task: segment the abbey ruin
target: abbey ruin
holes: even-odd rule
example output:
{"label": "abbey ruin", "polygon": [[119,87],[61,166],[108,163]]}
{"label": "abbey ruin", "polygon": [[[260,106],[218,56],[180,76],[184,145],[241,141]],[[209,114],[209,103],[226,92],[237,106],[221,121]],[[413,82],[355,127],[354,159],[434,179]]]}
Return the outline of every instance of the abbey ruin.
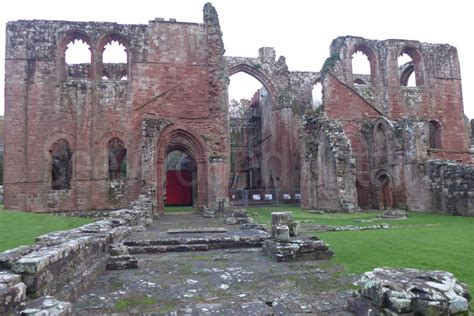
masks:
{"label": "abbey ruin", "polygon": [[[409,210],[474,215],[474,125],[464,117],[460,68],[456,48],[446,44],[429,44],[411,40],[371,40],[352,36],[338,37],[330,44],[330,53],[320,72],[297,72],[288,70],[284,57],[277,58],[274,48],[262,47],[255,58],[225,56],[224,44],[217,14],[212,5],[205,5],[203,24],[156,19],[145,25],[123,25],[114,23],[47,21],[42,20],[9,22],[7,26],[5,108],[5,208],[38,212],[114,209],[126,206],[143,193],[153,201],[155,215],[163,213],[165,204],[172,198],[166,191],[166,183],[172,183],[166,164],[170,153],[181,152],[187,156],[186,173],[178,173],[187,188],[180,190],[194,207],[216,207],[219,201],[229,198],[231,189],[240,187],[232,180],[240,176],[242,188],[281,193],[280,199],[300,197],[302,207],[352,212],[361,209],[405,208]],[[247,73],[261,82],[263,87],[254,96],[244,116],[238,119],[249,124],[233,124],[229,118],[228,91],[229,77],[240,72]],[[67,63],[68,45],[77,41],[87,44],[91,55],[88,63]],[[120,63],[104,62],[105,47],[113,41],[123,45],[127,59]],[[353,74],[351,59],[356,51],[365,54],[370,64],[370,75]],[[230,134],[236,127],[241,135],[239,146],[247,149],[235,155],[240,162],[231,166],[231,147]],[[312,100],[312,90],[315,83],[322,86],[322,105],[314,106]],[[399,65],[396,58],[404,54],[410,56],[411,62]],[[410,75],[415,76],[416,85],[408,85]]]}

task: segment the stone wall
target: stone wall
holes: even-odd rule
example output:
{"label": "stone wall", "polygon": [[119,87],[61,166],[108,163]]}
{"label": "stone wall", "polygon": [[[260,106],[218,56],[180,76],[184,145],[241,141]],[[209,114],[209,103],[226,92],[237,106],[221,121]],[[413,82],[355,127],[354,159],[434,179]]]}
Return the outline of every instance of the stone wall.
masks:
{"label": "stone wall", "polygon": [[[363,208],[405,208],[416,211],[472,214],[471,189],[467,183],[471,180],[467,174],[462,176],[457,172],[446,171],[439,177],[425,171],[432,169],[431,159],[457,161],[461,169],[469,174],[472,153],[469,149],[471,141],[463,111],[460,70],[456,48],[445,44],[431,44],[408,40],[390,40],[382,41],[370,40],[359,37],[346,36],[335,39],[330,48],[330,55],[320,72],[323,91],[323,103],[318,111],[330,121],[340,126],[349,144],[350,151],[346,153],[355,164],[355,177],[348,177],[346,181],[355,182],[357,205]],[[307,168],[302,175],[302,185],[314,190],[319,175],[323,174],[329,160],[325,159],[320,163],[305,164]],[[370,75],[354,74],[352,70],[352,55],[361,51],[368,59],[370,66]],[[317,143],[321,152],[325,140],[306,128],[305,137]],[[332,195],[321,192],[318,205],[335,205]],[[404,52],[413,60],[402,67],[398,65],[398,58]],[[461,197],[461,207],[449,206],[454,195]],[[409,86],[405,81],[412,72],[415,78],[416,86]],[[441,181],[444,189],[425,188]],[[305,151],[306,157],[315,153],[306,146]],[[307,207],[316,207],[316,203],[307,203]],[[325,181],[325,186],[329,187],[332,181]],[[308,201],[311,195],[302,199]],[[324,150],[331,152],[330,146]]]}
{"label": "stone wall", "polygon": [[[221,181],[228,178],[228,136],[227,97],[223,43],[217,13],[209,3],[204,8],[204,23],[186,23],[156,19],[145,25],[126,25],[113,23],[48,21],[35,20],[9,22],[6,28],[5,143],[5,208],[38,212],[116,208],[124,207],[137,198],[141,192],[155,196],[158,212],[162,211],[162,194],[161,187],[165,180],[159,172],[168,152],[175,149],[184,151],[196,161],[198,168],[196,206],[212,205],[217,200],[227,196],[227,188]],[[118,138],[126,150],[126,175],[118,186],[109,175],[109,142]],[[71,179],[63,187],[55,188],[54,177],[55,168],[54,149],[58,142],[66,143],[71,154],[61,162],[68,165],[63,174]],[[90,64],[67,64],[65,58],[69,44],[75,41],[82,41],[88,45],[91,53]],[[127,63],[109,64],[102,61],[104,47],[113,40],[121,44],[126,48]]]}
{"label": "stone wall", "polygon": [[34,246],[23,246],[0,253],[0,304],[0,314],[13,313],[22,307],[27,299],[32,299],[44,296],[53,296],[61,300],[75,300],[106,268],[106,264],[109,257],[108,250],[110,245],[121,241],[131,232],[134,227],[149,225],[152,219],[152,200],[141,195],[139,200],[131,204],[130,208],[110,212],[108,218],[67,231],[54,232],[38,237]]}
{"label": "stone wall", "polygon": [[358,210],[357,201],[357,195],[355,183],[356,169],[349,140],[344,132],[343,128],[336,121],[328,119],[322,112],[315,112],[305,115],[304,127],[306,135],[303,141],[304,154],[301,173],[302,177],[301,184],[302,199],[301,203],[303,208],[313,208],[349,212]]}
{"label": "stone wall", "polygon": [[455,215],[465,215],[474,216],[474,166],[468,166],[453,161],[431,160],[424,165],[424,172],[427,182],[425,186],[427,192],[431,197],[432,209],[440,211],[444,213]]}

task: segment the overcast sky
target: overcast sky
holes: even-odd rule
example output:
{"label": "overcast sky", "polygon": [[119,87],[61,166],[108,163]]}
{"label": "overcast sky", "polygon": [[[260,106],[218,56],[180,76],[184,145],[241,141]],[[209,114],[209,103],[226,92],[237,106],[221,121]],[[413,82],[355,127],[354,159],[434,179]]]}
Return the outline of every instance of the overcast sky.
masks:
{"label": "overcast sky", "polygon": [[[458,48],[463,84],[464,110],[467,116],[474,119],[474,41],[472,35],[474,24],[470,2],[465,0],[443,1],[438,0],[426,1],[402,0],[393,1],[369,0],[285,1],[273,0],[213,0],[213,4],[216,8],[219,15],[227,55],[256,57],[260,46],[274,46],[277,56],[284,55],[290,70],[319,71],[324,61],[329,55],[329,46],[332,40],[338,36],[351,35],[380,40],[392,38],[411,39],[433,43],[448,43]],[[157,17],[174,18],[178,21],[193,22],[202,22],[202,8],[206,1],[198,0],[137,0],[131,1],[109,0],[54,1],[52,0],[14,0],[2,5],[0,12],[0,54],[4,60],[5,22],[20,19],[44,19],[86,21],[106,21],[122,23],[145,24]],[[0,91],[0,113],[3,113],[3,79]],[[4,63],[0,62],[0,72],[4,74]],[[231,89],[237,78],[233,76],[231,80]]]}

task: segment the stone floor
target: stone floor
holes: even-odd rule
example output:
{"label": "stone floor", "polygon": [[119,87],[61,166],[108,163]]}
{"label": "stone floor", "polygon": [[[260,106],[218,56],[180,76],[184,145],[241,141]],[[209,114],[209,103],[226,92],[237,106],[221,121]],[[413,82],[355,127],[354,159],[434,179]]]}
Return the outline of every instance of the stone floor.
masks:
{"label": "stone floor", "polygon": [[[347,300],[351,295],[352,283],[359,277],[348,275],[339,267],[329,261],[306,261],[277,263],[264,255],[260,249],[255,247],[226,249],[192,252],[168,252],[156,254],[137,254],[139,268],[135,270],[106,271],[91,288],[74,303],[74,311],[76,315],[139,314],[194,315],[282,315],[307,313],[321,315],[351,315],[346,310]],[[176,214],[164,216],[145,232],[134,232],[128,240],[158,239],[165,238],[169,229],[223,228],[229,232],[240,229],[239,227],[224,225],[222,219],[208,219],[192,214]],[[186,232],[185,236],[195,236],[200,234]],[[210,234],[225,234],[222,232],[215,232]]]}

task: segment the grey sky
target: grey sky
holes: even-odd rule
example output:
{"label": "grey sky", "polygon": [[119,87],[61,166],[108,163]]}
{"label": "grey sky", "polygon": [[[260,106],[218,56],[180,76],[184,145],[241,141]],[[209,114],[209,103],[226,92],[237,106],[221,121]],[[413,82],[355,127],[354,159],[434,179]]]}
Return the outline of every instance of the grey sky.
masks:
{"label": "grey sky", "polygon": [[[346,0],[308,1],[298,0],[287,1],[269,0],[213,0],[212,2],[218,12],[224,36],[226,55],[255,57],[260,46],[274,46],[277,56],[284,55],[290,70],[319,71],[324,61],[328,57],[330,41],[339,36],[351,35],[380,40],[391,38],[411,39],[434,43],[447,43],[457,47],[460,59],[463,82],[464,107],[467,117],[474,118],[474,52],[474,44],[470,30],[474,29],[474,21],[469,1],[425,1],[403,0],[392,1],[360,0],[356,1]],[[5,43],[5,23],[10,20],[27,19],[44,19],[86,21],[106,21],[122,23],[145,24],[156,17],[175,18],[179,21],[192,22],[202,22],[202,8],[206,1],[198,0],[137,0],[133,1],[105,0],[57,1],[49,0],[35,1],[17,0],[8,2],[0,12],[0,42]],[[0,88],[0,113],[3,113],[3,79]],[[0,44],[0,54],[4,60],[4,44]],[[1,61],[0,72],[4,74],[4,63]]]}

